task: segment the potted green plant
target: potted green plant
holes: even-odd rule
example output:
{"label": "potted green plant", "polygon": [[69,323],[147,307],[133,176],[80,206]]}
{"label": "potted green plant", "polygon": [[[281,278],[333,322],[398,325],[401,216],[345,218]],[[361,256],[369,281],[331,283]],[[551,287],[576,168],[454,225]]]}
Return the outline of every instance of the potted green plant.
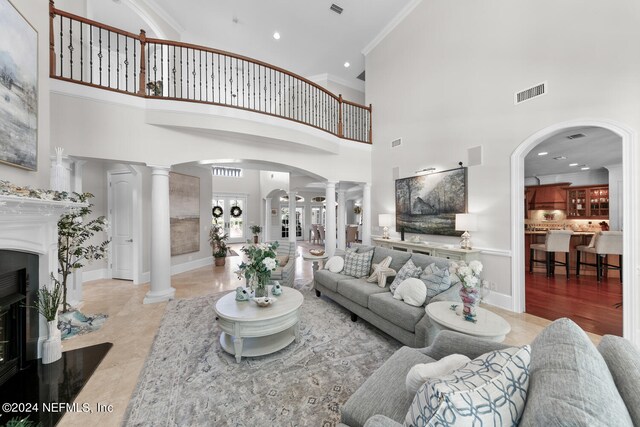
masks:
{"label": "potted green plant", "polygon": [[279,264],[277,256],[278,241],[271,243],[267,243],[243,246],[241,250],[247,255],[248,262],[242,262],[236,272],[239,279],[246,278],[247,284],[254,292],[256,298],[268,296],[268,285],[270,281],[271,273],[276,269]]}
{"label": "potted green plant", "polygon": [[222,226],[215,224],[211,226],[209,234],[209,242],[212,249],[212,253],[216,266],[224,266],[227,253],[228,249],[226,243],[228,239],[228,234],[223,232]]}
{"label": "potted green plant", "polygon": [[262,227],[258,225],[252,225],[251,224],[250,229],[254,236],[253,235],[254,244],[256,244],[259,242],[259,238],[258,236],[262,231]]}
{"label": "potted green plant", "polygon": [[59,307],[62,302],[62,284],[52,275],[53,286],[49,288],[45,287],[39,289],[37,299],[32,306],[44,317],[47,322],[48,328],[48,338],[43,342],[42,353],[42,364],[53,363],[61,358],[61,342],[60,337],[57,333],[57,318]]}

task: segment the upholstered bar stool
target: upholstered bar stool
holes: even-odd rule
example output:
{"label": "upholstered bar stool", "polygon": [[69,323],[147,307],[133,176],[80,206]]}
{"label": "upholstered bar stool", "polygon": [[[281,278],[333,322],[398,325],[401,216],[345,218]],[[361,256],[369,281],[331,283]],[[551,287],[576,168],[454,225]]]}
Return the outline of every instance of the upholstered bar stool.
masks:
{"label": "upholstered bar stool", "polygon": [[[577,261],[576,275],[580,276],[580,265],[586,265],[596,267],[597,281],[601,281],[603,276],[603,269],[612,269],[620,271],[620,281],[622,284],[622,265],[623,243],[622,231],[599,231],[594,237],[589,245],[581,245],[576,247],[578,252]],[[585,262],[581,260],[582,253],[591,253],[596,255],[596,263],[594,264]],[[615,266],[608,263],[607,255],[619,255],[619,265]]]}
{"label": "upholstered bar stool", "polygon": [[[546,275],[549,276],[554,275],[556,265],[565,266],[566,270],[566,277],[569,278],[569,273],[570,265],[569,260],[570,240],[573,232],[568,230],[549,230],[546,235],[545,243],[539,244],[531,244],[530,247],[529,271],[533,273],[533,263],[545,263],[546,267]],[[565,262],[555,261],[555,252],[565,252]],[[545,252],[545,260],[536,260],[534,256],[535,251],[540,251]]]}

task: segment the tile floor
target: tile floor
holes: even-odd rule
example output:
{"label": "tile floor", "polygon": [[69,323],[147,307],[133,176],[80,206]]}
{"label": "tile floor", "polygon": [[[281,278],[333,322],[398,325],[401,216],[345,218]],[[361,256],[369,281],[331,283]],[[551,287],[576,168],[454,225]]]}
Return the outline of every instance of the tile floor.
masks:
{"label": "tile floor", "polygon": [[[99,403],[113,405],[113,413],[72,413],[64,415],[59,427],[96,425],[103,427],[120,425],[129,401],[163,315],[167,303],[143,305],[142,301],[149,288],[149,284],[137,286],[128,281],[114,280],[101,280],[85,284],[82,311],[86,313],[106,313],[110,318],[99,331],[74,338],[63,343],[64,351],[108,341],[115,344],[75,401],[79,403],[89,403],[94,407]],[[226,265],[222,267],[209,266],[173,276],[172,284],[176,289],[176,298],[190,298],[234,289],[241,284],[234,273],[242,257],[226,257]],[[505,342],[516,345],[530,342],[550,321],[527,314],[518,314],[492,307],[487,307],[505,318],[513,327]],[[296,278],[312,280],[311,263],[297,257]],[[307,250],[309,245],[301,243],[298,251]],[[598,342],[599,336],[590,334],[593,341]],[[237,252],[241,245],[234,246]]]}

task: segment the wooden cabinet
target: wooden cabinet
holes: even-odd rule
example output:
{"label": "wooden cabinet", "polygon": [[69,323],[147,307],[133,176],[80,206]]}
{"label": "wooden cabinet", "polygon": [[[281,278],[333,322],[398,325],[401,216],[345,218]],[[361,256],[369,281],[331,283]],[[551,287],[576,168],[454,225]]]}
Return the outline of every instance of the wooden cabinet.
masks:
{"label": "wooden cabinet", "polygon": [[537,186],[533,186],[525,187],[525,193],[528,205],[528,209],[533,210],[545,209],[554,210],[561,210],[566,208],[567,200],[567,193],[565,189],[571,183],[556,183]]}
{"label": "wooden cabinet", "polygon": [[479,259],[481,251],[476,249],[467,250],[458,248],[453,245],[447,245],[436,243],[429,243],[425,242],[419,243],[415,243],[407,241],[402,241],[394,239],[384,239],[373,236],[374,245],[405,252],[415,253],[449,259],[455,261],[464,261],[468,263],[473,260]]}
{"label": "wooden cabinet", "polygon": [[567,219],[609,219],[609,194],[608,185],[602,186],[571,187],[566,188],[567,198]]}

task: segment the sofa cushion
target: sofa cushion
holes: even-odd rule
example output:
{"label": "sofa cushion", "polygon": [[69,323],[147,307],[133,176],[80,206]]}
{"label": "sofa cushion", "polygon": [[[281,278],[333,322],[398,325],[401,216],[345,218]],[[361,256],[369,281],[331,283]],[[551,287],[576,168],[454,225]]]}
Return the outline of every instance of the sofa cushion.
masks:
{"label": "sofa cushion", "polygon": [[394,299],[390,292],[374,294],[369,297],[368,308],[373,312],[399,327],[411,332],[415,332],[415,326],[426,314],[424,307],[417,307],[409,305],[401,301]]}
{"label": "sofa cushion", "polygon": [[340,273],[344,268],[344,258],[339,256],[333,256],[330,258],[325,262],[324,269],[331,271],[333,273]]}
{"label": "sofa cushion", "polygon": [[529,392],[526,406],[520,426],[555,426],[566,425],[568,419],[571,426],[633,426],[630,415],[618,391],[605,361],[582,329],[567,318],[555,321],[541,332],[532,343]]}
{"label": "sofa cushion", "polygon": [[382,247],[375,247],[372,263],[380,263],[383,259],[387,257],[391,257],[392,259],[389,267],[395,270],[396,272],[400,270],[411,257],[411,253],[398,251]]}
{"label": "sofa cushion", "polygon": [[425,301],[425,305],[429,303],[434,297],[449,289],[452,284],[448,268],[439,269],[435,264],[431,266],[431,273],[427,273],[423,272],[419,278],[425,283],[427,292]]}
{"label": "sofa cushion", "polygon": [[363,427],[368,418],[376,414],[380,414],[398,422],[402,422],[413,398],[408,396],[404,391],[406,375],[415,364],[428,363],[436,361],[417,350],[409,347],[403,347],[397,351],[356,390],[341,409],[341,422],[352,427]]}
{"label": "sofa cushion", "polygon": [[392,259],[390,256],[385,258],[379,263],[371,263],[371,272],[369,278],[366,280],[370,283],[374,283],[379,282],[380,278],[379,272],[384,269],[388,269]]}
{"label": "sofa cushion", "polygon": [[620,337],[610,335],[606,335],[602,339],[597,349],[603,357],[611,373],[616,386],[629,412],[634,425],[640,426],[640,350],[629,341]]}
{"label": "sofa cushion", "polygon": [[322,269],[324,270],[319,270],[314,273],[314,280],[320,283],[320,284],[333,292],[337,292],[338,282],[341,280],[349,279],[349,277],[343,274],[339,273],[335,273]]}
{"label": "sofa cushion", "polygon": [[433,264],[435,264],[439,269],[443,269],[448,268],[451,263],[448,259],[430,256],[429,255],[414,253],[411,257],[412,262],[417,266],[423,269]]}
{"label": "sofa cushion", "polygon": [[397,270],[397,273],[393,281],[390,286],[390,290],[393,294],[396,288],[407,278],[418,278],[423,270],[419,267],[416,267],[410,259],[405,264],[400,270]]}
{"label": "sofa cushion", "polygon": [[345,254],[343,274],[357,278],[360,278],[368,276],[370,272],[371,264],[373,253],[372,251],[361,253],[357,253],[349,251]]}
{"label": "sofa cushion", "polygon": [[338,282],[337,292],[343,296],[367,309],[370,296],[379,293],[389,293],[387,288],[380,288],[375,284],[367,283],[365,279],[344,278]]}
{"label": "sofa cushion", "polygon": [[402,301],[410,305],[419,307],[423,305],[427,296],[427,289],[424,282],[417,278],[407,278],[398,287],[393,295],[394,299]]}
{"label": "sofa cushion", "polygon": [[530,378],[529,370],[530,362],[530,346],[492,351],[477,358],[450,374],[427,381],[416,393],[405,420],[405,426],[458,426],[493,425],[516,426],[522,414],[527,397],[527,390]]}
{"label": "sofa cushion", "polygon": [[455,353],[444,357],[436,362],[424,364],[417,364],[408,372],[405,383],[406,387],[406,391],[409,396],[414,397],[418,389],[424,385],[428,380],[448,375],[470,362],[470,358],[464,355]]}

